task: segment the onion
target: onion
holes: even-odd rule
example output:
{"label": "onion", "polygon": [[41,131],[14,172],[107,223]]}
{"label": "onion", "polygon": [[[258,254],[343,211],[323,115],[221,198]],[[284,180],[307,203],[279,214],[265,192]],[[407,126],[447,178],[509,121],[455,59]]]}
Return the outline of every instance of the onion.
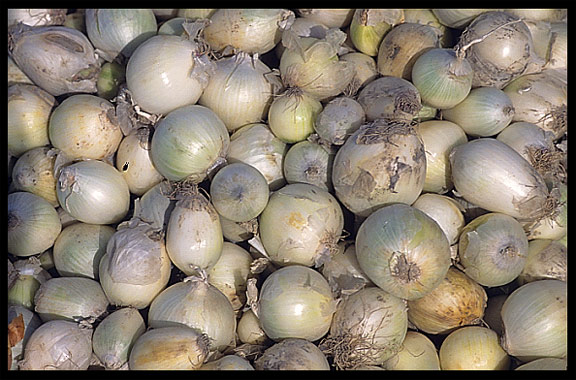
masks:
{"label": "onion", "polygon": [[517,278],[517,282],[521,285],[530,282],[547,279],[554,279],[566,281],[567,273],[567,247],[558,241],[543,239],[536,239],[529,242],[528,254],[524,268]]}
{"label": "onion", "polygon": [[90,364],[92,353],[92,329],[83,327],[74,322],[61,320],[54,320],[45,323],[38,327],[30,337],[26,345],[24,353],[24,359],[19,365],[19,370],[87,370]]}
{"label": "onion", "polygon": [[51,26],[31,27],[24,24],[18,24],[9,29],[9,52],[14,61],[23,72],[37,85],[54,96],[78,92],[92,93],[96,92],[96,83],[100,69],[100,63],[92,45],[86,35],[77,30],[62,26]]}
{"label": "onion", "polygon": [[242,162],[251,165],[260,171],[267,180],[270,190],[276,190],[285,184],[285,180],[283,172],[283,159],[288,149],[287,145],[273,134],[267,124],[261,123],[257,123],[244,126],[234,132],[230,137],[230,142],[228,152],[226,158],[229,163]]}
{"label": "onion", "polygon": [[460,236],[461,231],[465,224],[462,207],[450,197],[442,195],[430,193],[422,193],[412,205],[412,207],[421,210],[437,222],[445,234],[451,246],[457,242]]}
{"label": "onion", "polygon": [[267,277],[262,285],[257,306],[257,313],[262,329],[271,340],[278,341],[290,338],[296,338],[305,339],[312,342],[322,338],[329,330],[336,307],[336,303],[327,280],[316,270],[296,264],[281,268],[273,272]]}
{"label": "onion", "polygon": [[155,16],[151,9],[85,9],[86,33],[95,48],[99,49],[101,56],[108,61],[112,61],[120,56],[128,58],[140,44],[149,38],[155,35],[157,31],[157,24]]}
{"label": "onion", "polygon": [[515,370],[530,370],[534,371],[535,370],[539,371],[544,370],[567,370],[567,360],[558,358],[540,358],[521,365],[515,368]]}
{"label": "onion", "polygon": [[370,56],[374,56],[378,55],[378,49],[385,35],[397,24],[402,23],[404,16],[404,11],[401,9],[356,9],[350,25],[350,38],[357,50]]}
{"label": "onion", "polygon": [[62,228],[61,222],[55,209],[50,203],[40,196],[26,192],[15,192],[8,195],[8,235],[7,239],[8,245],[8,252],[16,256],[25,257],[40,253],[50,248],[60,233]]}
{"label": "onion", "polygon": [[399,352],[407,331],[408,321],[405,301],[394,296],[376,287],[368,287],[360,290],[344,299],[339,305],[334,315],[329,335],[321,344],[323,351],[334,358],[334,365],[340,369],[354,369],[361,365],[379,365]]}
{"label": "onion", "polygon": [[259,358],[254,361],[254,368],[257,370],[330,370],[330,366],[327,359],[319,348],[312,343],[304,339],[300,339],[288,338],[276,343],[267,349]]}
{"label": "onion", "polygon": [[101,321],[95,329],[92,337],[93,349],[94,353],[103,365],[105,369],[119,369],[127,365],[130,352],[136,340],[144,333],[146,329],[144,320],[137,309],[128,307],[116,310]]}
{"label": "onion", "polygon": [[341,55],[340,60],[352,63],[354,75],[347,88],[344,90],[344,94],[349,95],[347,94],[354,95],[361,88],[378,77],[378,73],[375,59],[372,57],[362,53],[352,51],[352,52]]}
{"label": "onion", "polygon": [[217,9],[205,9],[194,8],[190,9],[176,9],[176,15],[179,17],[183,17],[192,20],[200,19],[205,18],[209,18],[214,14]]}
{"label": "onion", "polygon": [[374,286],[372,282],[361,269],[356,256],[355,244],[351,243],[346,247],[343,242],[338,245],[339,250],[331,256],[329,260],[324,263],[320,271],[328,281],[334,293],[341,295],[349,295],[365,287]]}
{"label": "onion", "polygon": [[344,220],[342,210],[335,197],[327,191],[313,185],[302,183],[288,184],[272,194],[266,207],[261,214],[259,220],[259,228],[260,238],[267,254],[273,263],[280,265],[300,264],[306,266],[320,266],[337,248],[337,243],[342,233]]}
{"label": "onion", "polygon": [[411,83],[404,79],[391,76],[385,76],[370,82],[359,92],[357,100],[362,106],[366,114],[366,120],[371,121],[381,118],[385,118],[403,120],[409,121],[416,117],[422,106],[419,93],[416,87]]}
{"label": "onion", "polygon": [[494,138],[480,138],[455,147],[450,154],[450,160],[452,171],[452,179],[455,187],[459,194],[469,202],[489,211],[507,214],[522,221],[531,221],[539,219],[548,214],[551,198],[545,182],[533,166],[508,145]]}
{"label": "onion", "polygon": [[186,326],[208,336],[210,351],[218,350],[222,352],[226,349],[235,345],[236,320],[234,310],[228,298],[215,287],[211,285],[204,279],[197,277],[189,277],[180,282],[176,283],[163,290],[151,303],[148,315],[148,326],[154,329],[172,326]]}
{"label": "onion", "polygon": [[15,84],[26,84],[35,85],[22,71],[16,64],[12,58],[8,55],[8,86],[11,86]]}
{"label": "onion", "polygon": [[238,322],[237,329],[238,340],[243,343],[253,345],[263,345],[268,343],[269,339],[264,332],[261,327],[258,318],[251,309],[246,309],[242,314]]}
{"label": "onion", "polygon": [[509,370],[511,359],[499,344],[497,334],[492,330],[488,328],[477,326],[467,326],[456,330],[447,336],[441,345],[439,352],[440,363],[442,370]]}
{"label": "onion", "polygon": [[48,135],[48,124],[50,115],[57,102],[53,96],[39,87],[30,84],[16,84],[8,87],[7,120],[7,130],[8,150],[9,154],[18,157],[27,151],[39,147],[49,145],[50,141]]}
{"label": "onion", "polygon": [[283,162],[285,179],[289,184],[296,183],[307,183],[321,188],[328,191],[332,190],[331,171],[332,173],[332,164],[334,157],[334,153],[329,152],[329,148],[326,148],[320,144],[305,140],[292,145],[286,154]]}
{"label": "onion", "polygon": [[[440,38],[440,30],[434,27],[413,22],[406,22],[396,26],[385,35],[379,47],[377,59],[377,64],[378,72],[384,76],[392,76],[410,80],[412,75],[412,68],[418,57],[428,50],[441,47]],[[404,10],[405,14],[409,10]]]}
{"label": "onion", "polygon": [[215,371],[224,370],[255,370],[251,363],[247,360],[237,355],[226,355],[222,357],[222,358],[205,363],[199,370],[217,370]]}
{"label": "onion", "polygon": [[409,300],[414,300],[424,296],[438,286],[444,278],[450,266],[450,250],[448,240],[439,225],[431,218],[422,211],[404,204],[399,203],[385,206],[373,213],[364,220],[358,230],[355,243],[357,259],[364,273],[379,287],[397,297]]}
{"label": "onion", "polygon": [[236,243],[246,241],[254,237],[254,236],[258,231],[258,223],[257,219],[253,219],[247,222],[236,222],[227,219],[219,215],[219,217],[223,235],[226,240]]}
{"label": "onion", "polygon": [[171,261],[179,269],[188,276],[196,272],[196,267],[207,269],[213,267],[221,256],[223,241],[222,231],[218,214],[210,201],[196,189],[192,187],[188,195],[184,187],[181,195],[170,215],[166,231],[166,248]]}
{"label": "onion", "polygon": [[489,10],[487,9],[469,9],[465,8],[463,9],[432,9],[432,11],[438,19],[440,23],[448,27],[456,29],[463,29],[474,19],[479,15]]}
{"label": "onion", "polygon": [[107,225],[97,225],[78,222],[64,228],[55,241],[53,247],[53,255],[54,265],[60,276],[88,277],[95,280],[99,280],[99,266],[101,258],[106,252],[106,247],[110,239],[115,232],[115,229]]}
{"label": "onion", "polygon": [[155,328],[147,331],[136,340],[129,356],[129,366],[130,370],[192,370],[200,368],[208,355],[208,345],[206,337],[201,333],[194,329],[184,326],[170,326],[172,327]]}
{"label": "onion", "polygon": [[558,280],[540,280],[525,284],[510,294],[504,304],[501,311],[504,330],[501,344],[508,354],[525,362],[544,357],[550,357],[565,358],[567,353],[567,288],[566,282]]}
{"label": "onion", "polygon": [[34,297],[39,287],[47,281],[52,278],[49,272],[42,268],[40,261],[35,257],[31,257],[25,260],[16,260],[7,274],[14,279],[12,283],[9,283],[9,288],[7,294],[8,304],[23,307],[34,312],[35,301],[34,303]]}
{"label": "onion", "polygon": [[180,17],[173,17],[163,22],[159,25],[157,35],[174,35],[181,36],[185,35],[185,30],[183,24],[189,22],[192,18]]}
{"label": "onion", "polygon": [[322,142],[332,145],[342,145],[348,137],[356,131],[366,121],[366,115],[362,105],[352,98],[342,96],[333,99],[325,105],[317,117],[314,124],[314,129],[320,138]]}
{"label": "onion", "polygon": [[119,92],[121,83],[125,87],[125,67],[115,62],[105,62],[102,66],[97,83],[97,95],[105,99],[110,100],[116,97]]}
{"label": "onion", "polygon": [[[461,35],[455,50],[460,50],[463,46],[466,50],[465,55],[474,72],[472,87],[494,87],[501,90],[507,83],[521,75],[540,71],[545,62],[535,53],[531,34],[527,26],[519,19],[507,13],[500,11],[490,11],[481,14],[468,25]],[[474,44],[467,48],[467,44]]]}
{"label": "onion", "polygon": [[35,294],[35,310],[43,322],[57,319],[61,319],[78,322],[83,321],[93,324],[99,318],[105,316],[109,302],[99,282],[92,279],[81,277],[55,277],[43,283]]}
{"label": "onion", "polygon": [[224,123],[231,133],[235,130],[244,125],[259,122],[266,118],[272,100],[281,85],[273,75],[271,69],[259,59],[258,55],[251,56],[243,51],[233,56],[224,58],[216,62],[216,68],[198,102],[214,111]]}
{"label": "onion", "polygon": [[50,118],[49,127],[49,135],[52,145],[63,152],[71,159],[106,159],[115,153],[123,136],[118,122],[116,118],[113,105],[105,99],[90,94],[77,94],[67,98],[55,108]]}
{"label": "onion", "polygon": [[229,46],[237,50],[252,54],[254,53],[263,54],[273,49],[276,44],[281,40],[282,30],[290,27],[294,20],[294,12],[286,9],[217,9],[210,17],[210,24],[204,29],[204,37],[212,49],[216,51],[220,51]]}
{"label": "onion", "polygon": [[117,223],[125,217],[130,205],[130,195],[128,186],[120,173],[113,166],[98,160],[87,160],[73,163],[62,168],[58,176],[57,195],[61,207],[73,217],[82,222],[93,224],[110,224]]}
{"label": "onion", "polygon": [[150,113],[165,115],[178,108],[188,105],[195,104],[208,84],[209,78],[213,72],[215,65],[202,50],[201,46],[192,40],[172,35],[158,35],[150,38],[138,46],[131,56],[126,67],[126,82],[135,102],[143,110]]}
{"label": "onion", "polygon": [[11,26],[21,22],[27,25],[34,26],[61,25],[64,23],[66,16],[67,9],[8,9],[8,26]]}
{"label": "onion", "polygon": [[56,157],[53,151],[48,147],[38,147],[31,149],[20,156],[15,163],[12,169],[12,184],[15,190],[26,191],[42,197],[55,207],[59,205],[56,193],[56,179],[54,176],[54,165]]}
{"label": "onion", "polygon": [[568,64],[567,62],[568,58],[567,29],[567,22],[554,22],[550,24],[551,34],[550,51],[547,57],[548,61],[545,67],[555,69],[566,69]]}
{"label": "onion", "polygon": [[322,110],[322,105],[319,101],[312,97],[305,91],[297,87],[292,87],[274,99],[269,109],[268,116],[268,121],[270,129],[275,136],[285,143],[295,143],[304,140],[314,132],[315,121],[317,117]]}
{"label": "onion", "polygon": [[324,25],[329,28],[342,28],[347,26],[351,23],[355,9],[324,9],[320,8],[312,9],[307,9],[299,8],[297,11],[298,15],[309,20],[312,20]]}
{"label": "onion", "polygon": [[7,319],[8,325],[8,331],[9,343],[8,347],[9,355],[8,370],[14,370],[18,369],[18,362],[23,359],[23,351],[31,335],[42,323],[39,317],[33,312],[22,306],[13,305],[8,307],[8,315]]}
{"label": "onion", "polygon": [[172,211],[175,206],[175,189],[178,188],[168,181],[162,181],[151,188],[147,191],[139,198],[135,199],[134,204],[134,218],[138,218],[155,228],[165,231]]}
{"label": "onion", "polygon": [[210,183],[210,192],[211,200],[218,214],[230,220],[237,222],[246,222],[257,217],[264,209],[268,203],[269,195],[269,189],[268,184],[265,178],[256,168],[244,163],[232,163],[223,167],[215,174]]}
{"label": "onion", "polygon": [[504,129],[512,121],[514,114],[514,108],[510,97],[503,91],[493,87],[478,87],[471,90],[467,97],[461,102],[452,108],[442,110],[442,118],[455,123],[461,127],[469,136],[484,137],[496,135]]}
{"label": "onion", "polygon": [[528,223],[524,225],[529,240],[534,239],[540,239],[559,240],[565,238],[567,235],[567,219],[568,215],[567,202],[567,185],[561,183],[554,186],[550,193],[559,194],[559,206],[551,215],[533,223]]}
{"label": "onion", "polygon": [[440,35],[441,46],[446,47],[454,45],[453,38],[453,34],[451,29],[439,22],[438,17],[434,13],[432,9],[404,9],[404,23],[416,23],[433,27],[437,29]]}
{"label": "onion", "polygon": [[228,149],[230,138],[225,125],[213,111],[206,107],[198,105],[187,105],[171,112],[157,124],[155,131],[152,137],[150,154],[156,170],[170,181],[179,181],[186,179],[198,183],[205,179],[209,172],[222,163]]}
{"label": "onion", "polygon": [[414,331],[409,330],[406,334],[405,338],[402,344],[402,349],[383,364],[384,369],[389,370],[440,370],[440,364],[437,350],[433,342],[424,334]]}
{"label": "onion", "polygon": [[426,160],[423,143],[416,131],[413,123],[401,120],[385,119],[378,119],[373,122],[362,126],[353,135],[349,137],[336,154],[333,165],[332,180],[337,198],[353,213],[360,216],[367,216],[372,212],[388,203],[399,202],[409,204],[413,203],[420,194],[424,184],[426,173]]}

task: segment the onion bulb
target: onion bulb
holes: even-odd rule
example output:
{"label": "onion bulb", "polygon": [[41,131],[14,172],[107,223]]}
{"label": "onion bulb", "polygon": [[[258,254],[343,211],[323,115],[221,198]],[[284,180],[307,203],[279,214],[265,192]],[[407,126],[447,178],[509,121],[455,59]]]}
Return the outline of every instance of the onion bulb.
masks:
{"label": "onion bulb", "polygon": [[254,345],[264,345],[268,343],[269,339],[264,332],[261,327],[258,318],[254,313],[252,309],[246,309],[242,314],[238,322],[237,329],[238,341],[244,343]]}
{"label": "onion bulb", "polygon": [[400,351],[384,363],[383,366],[386,370],[440,370],[440,364],[437,350],[433,342],[425,335],[419,332],[409,330],[407,332]]}
{"label": "onion bulb", "polygon": [[328,281],[334,293],[341,295],[349,295],[365,287],[374,286],[372,282],[360,268],[356,255],[355,245],[352,243],[346,246],[347,243],[341,242],[338,246],[338,252],[332,255],[329,260],[325,262],[321,268],[321,272]]}
{"label": "onion bulb", "polygon": [[361,104],[357,101],[350,97],[340,96],[325,104],[322,110],[318,115],[314,124],[314,129],[320,138],[320,141],[332,145],[342,145],[350,135],[356,131],[366,121],[366,114]]}
{"label": "onion bulb", "polygon": [[344,28],[350,24],[354,13],[354,9],[324,9],[320,8],[312,9],[307,9],[299,8],[297,11],[298,15],[306,19],[314,21],[326,26],[328,28]]}
{"label": "onion bulb", "polygon": [[20,156],[16,161],[12,169],[12,184],[15,190],[26,191],[42,197],[55,207],[59,205],[56,193],[56,179],[54,176],[54,165],[56,156],[51,148],[45,146],[31,149]]}
{"label": "onion bulb", "polygon": [[540,358],[521,365],[515,368],[515,370],[530,370],[534,371],[534,370],[538,371],[545,370],[567,370],[567,360],[558,358]]}
{"label": "onion bulb", "polygon": [[404,79],[391,76],[384,76],[368,83],[359,93],[357,99],[364,109],[367,121],[371,121],[381,118],[396,119],[409,121],[415,118],[421,110],[422,106],[419,92],[413,84]]}
{"label": "onion bulb", "polygon": [[314,185],[328,191],[332,190],[331,171],[332,173],[332,164],[334,157],[334,153],[330,152],[329,149],[315,142],[305,140],[292,145],[286,154],[283,162],[285,179],[289,184],[296,183],[306,183]]}
{"label": "onion bulb", "polygon": [[517,282],[521,285],[530,282],[547,279],[554,279],[566,281],[567,275],[567,247],[558,241],[543,239],[534,239],[529,242],[528,254],[524,268],[517,278]]}
{"label": "onion bulb", "polygon": [[311,342],[304,339],[288,338],[274,344],[265,350],[261,356],[254,361],[254,368],[257,370],[330,370],[330,364],[320,349]]}
{"label": "onion bulb", "polygon": [[198,370],[210,370],[214,371],[225,370],[255,370],[251,363],[247,360],[237,355],[230,354],[224,356],[219,359],[213,360],[206,363]]}
{"label": "onion bulb", "polygon": [[385,35],[397,24],[401,23],[404,18],[404,13],[402,9],[356,9],[350,25],[350,38],[357,50],[370,56],[376,56],[378,53],[378,49]]}
{"label": "onion bulb", "polygon": [[134,204],[134,212],[133,217],[138,218],[155,228],[165,231],[171,213],[175,205],[176,201],[174,197],[176,186],[165,180],[155,185],[147,191],[139,198],[135,199]]}
{"label": "onion bulb", "polygon": [[473,20],[479,15],[489,10],[487,9],[470,9],[466,8],[460,9],[446,9],[432,9],[432,11],[438,19],[440,23],[448,27],[458,29],[463,29]]}
{"label": "onion bulb", "polygon": [[377,209],[387,204],[398,202],[409,204],[413,203],[421,193],[424,184],[426,173],[426,157],[422,140],[414,128],[415,124],[407,121],[390,119],[379,119],[360,127],[353,135],[349,137],[336,154],[333,165],[332,174],[332,180],[337,198],[353,213],[360,216],[367,216]]}
{"label": "onion bulb", "polygon": [[374,58],[363,53],[352,51],[352,52],[341,55],[340,60],[349,62],[353,65],[354,74],[353,78],[347,87],[344,91],[344,95],[347,96],[356,94],[358,90],[378,77],[378,73],[375,59]]}
{"label": "onion bulb", "polygon": [[456,244],[460,236],[461,231],[465,224],[465,220],[463,214],[463,209],[453,198],[442,195],[430,193],[423,193],[411,206],[422,211],[435,220],[442,229],[451,245]]}
{"label": "onion bulb", "polygon": [[501,312],[504,329],[501,344],[508,354],[525,362],[544,357],[566,358],[568,338],[567,331],[567,287],[566,282],[558,280],[539,280],[523,285],[510,294],[504,303]]}
{"label": "onion bulb", "polygon": [[399,203],[382,207],[363,221],[358,230],[355,242],[357,259],[364,273],[379,287],[391,294],[410,301],[423,297],[439,285],[443,280],[451,264],[451,256],[448,240],[439,225],[431,218],[422,211],[407,205]]}
{"label": "onion bulb", "polygon": [[18,362],[23,359],[23,351],[31,335],[42,323],[39,317],[32,311],[22,306],[10,305],[8,308],[8,314],[7,318],[8,326],[8,335],[9,339],[8,350],[9,359],[8,364],[8,370],[14,370],[18,369]]}

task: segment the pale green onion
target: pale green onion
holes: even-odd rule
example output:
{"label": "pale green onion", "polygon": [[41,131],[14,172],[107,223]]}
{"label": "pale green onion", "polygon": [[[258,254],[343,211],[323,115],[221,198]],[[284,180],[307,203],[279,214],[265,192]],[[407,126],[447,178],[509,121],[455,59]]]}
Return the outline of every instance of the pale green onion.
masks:
{"label": "pale green onion", "polygon": [[440,370],[440,363],[437,349],[432,341],[425,335],[419,332],[408,330],[400,351],[395,355],[386,361],[382,366],[387,370]]}
{"label": "pale green onion", "polygon": [[12,169],[12,184],[15,190],[26,191],[40,196],[45,199],[54,206],[59,205],[56,193],[56,179],[54,176],[54,165],[56,156],[50,148],[45,146],[31,149],[20,156],[16,161]]}
{"label": "pale green onion", "polygon": [[431,193],[423,193],[418,198],[411,206],[422,211],[435,220],[442,229],[451,245],[456,244],[460,236],[461,231],[465,224],[462,207],[452,198],[447,196]]}
{"label": "pale green onion", "polygon": [[378,55],[378,49],[385,35],[397,24],[401,23],[404,17],[404,13],[402,9],[356,9],[350,24],[350,38],[357,50],[370,56],[374,56]]}
{"label": "pale green onion", "polygon": [[334,153],[329,152],[329,150],[321,145],[310,141],[305,140],[292,145],[286,154],[283,162],[284,170],[284,175],[288,184],[297,183],[306,183],[317,186],[328,191],[332,190],[331,171],[332,173],[332,164],[334,157]]}

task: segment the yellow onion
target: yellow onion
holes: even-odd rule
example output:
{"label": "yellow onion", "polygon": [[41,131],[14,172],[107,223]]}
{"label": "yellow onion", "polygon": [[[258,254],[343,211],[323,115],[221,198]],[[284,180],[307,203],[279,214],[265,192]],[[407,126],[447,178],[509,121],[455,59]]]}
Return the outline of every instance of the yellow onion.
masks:
{"label": "yellow onion", "polygon": [[423,297],[412,301],[408,301],[408,319],[417,329],[430,334],[447,334],[460,326],[481,324],[487,302],[487,296],[484,288],[462,272],[454,267],[450,267],[443,281],[434,289]]}
{"label": "yellow onion", "polygon": [[343,96],[340,96],[325,104],[322,110],[318,115],[314,124],[314,129],[320,138],[320,142],[325,142],[332,145],[342,145],[348,137],[358,129],[366,121],[366,115],[362,105],[352,98]]}
{"label": "yellow onion", "polygon": [[423,297],[439,285],[443,280],[451,264],[449,243],[443,231],[435,221],[423,212],[413,207],[401,203],[397,203],[380,208],[363,221],[358,230],[355,242],[357,259],[364,273],[379,287],[391,294],[407,300],[413,300]]}
{"label": "yellow onion", "polygon": [[384,369],[389,370],[440,370],[440,365],[438,352],[433,342],[424,334],[414,331],[409,330],[407,332],[400,351],[383,364]]}
{"label": "yellow onion", "polygon": [[54,165],[56,156],[50,147],[41,147],[33,148],[22,154],[16,161],[12,170],[12,183],[15,190],[26,191],[40,196],[45,199],[54,206],[59,205],[56,193],[56,179],[54,175]]}
{"label": "yellow onion", "polygon": [[462,207],[450,197],[431,193],[423,193],[411,206],[422,211],[435,220],[442,229],[451,245],[455,244],[458,241],[461,231],[465,224]]}
{"label": "yellow onion", "polygon": [[312,9],[307,9],[299,8],[297,11],[298,15],[302,17],[319,23],[329,28],[341,28],[345,27],[349,25],[352,19],[354,13],[354,9],[324,9],[320,8]]}
{"label": "yellow onion", "polygon": [[521,273],[518,275],[517,280],[520,285],[530,282],[547,279],[554,279],[566,281],[567,273],[567,247],[558,241],[543,239],[536,239],[529,242],[528,255],[525,265]]}
{"label": "yellow onion", "polygon": [[337,198],[353,213],[360,216],[367,216],[374,211],[387,204],[398,202],[409,204],[413,203],[421,193],[424,184],[426,173],[426,158],[423,143],[415,128],[415,124],[404,120],[384,119],[379,119],[360,127],[353,135],[349,137],[336,154],[333,165],[332,180]]}
{"label": "yellow onion", "polygon": [[135,342],[130,353],[129,360],[129,370],[190,370],[199,369],[208,356],[208,343],[206,337],[195,329],[184,326],[169,326],[171,327],[154,328],[143,333]]}
{"label": "yellow onion", "polygon": [[296,264],[281,268],[271,273],[265,280],[260,289],[256,312],[263,330],[269,338],[275,341],[279,341],[289,338],[296,338],[305,339],[312,342],[322,338],[329,330],[336,307],[336,303],[327,280],[318,272],[311,268]]}
{"label": "yellow onion", "polygon": [[90,364],[92,355],[92,339],[93,329],[78,325],[78,323],[64,320],[55,320],[44,323],[38,327],[30,337],[26,345],[24,353],[24,359],[19,365],[19,370],[87,370]]}
{"label": "yellow onion", "polygon": [[368,83],[358,94],[357,99],[364,109],[367,121],[372,121],[376,119],[383,118],[405,120],[409,121],[415,118],[420,111],[422,107],[420,95],[416,87],[411,83],[404,79],[391,76],[384,76]]}
{"label": "yellow onion", "polygon": [[335,250],[343,229],[344,219],[342,210],[335,197],[327,191],[313,185],[304,183],[296,183],[287,185],[273,193],[259,218],[259,234],[267,255],[275,264],[282,265],[298,264],[306,266],[320,266]]}
{"label": "yellow onion", "polygon": [[497,333],[488,328],[477,326],[467,326],[458,329],[449,334],[442,343],[439,350],[440,365],[442,370],[509,370],[511,359],[506,352],[502,348],[499,343]]}
{"label": "yellow onion", "polygon": [[567,330],[567,286],[565,281],[546,279],[527,283],[518,288],[510,294],[504,303],[501,312],[504,331],[501,344],[508,354],[525,362],[544,357],[566,358],[567,352],[567,345],[568,341]]}
{"label": "yellow onion", "polygon": [[226,355],[218,359],[206,363],[198,370],[209,370],[213,371],[226,370],[255,370],[251,363],[247,360],[237,355]]}
{"label": "yellow onion", "polygon": [[7,120],[7,128],[8,152],[12,155],[18,157],[25,152],[38,147],[49,145],[48,126],[50,116],[57,102],[53,96],[39,87],[31,84],[15,84],[8,87]]}
{"label": "yellow onion", "polygon": [[9,343],[8,347],[9,355],[8,370],[18,370],[18,362],[23,359],[23,351],[31,335],[42,323],[42,322],[36,313],[22,306],[12,305],[8,307],[8,316],[7,320],[8,324],[8,335]]}
{"label": "yellow onion", "polygon": [[370,56],[374,56],[378,55],[378,49],[385,35],[396,25],[402,22],[404,18],[404,13],[402,9],[356,9],[350,24],[350,38],[357,50]]}
{"label": "yellow onion", "polygon": [[151,303],[148,315],[148,326],[153,329],[171,326],[186,326],[200,333],[205,334],[209,338],[208,347],[210,351],[223,351],[235,345],[236,318],[232,305],[226,296],[204,278],[192,276],[170,286],[161,292]]}
{"label": "yellow onion", "polygon": [[558,358],[540,358],[521,365],[515,368],[515,370],[530,370],[534,371],[534,370],[538,371],[545,370],[567,370],[567,360]]}
{"label": "yellow onion", "polygon": [[500,213],[487,213],[476,218],[467,224],[462,230],[459,241],[458,254],[459,263],[467,275],[480,284],[489,287],[501,286],[513,281],[521,272],[526,262],[528,254],[528,241],[521,224],[511,216]]}
{"label": "yellow onion", "polygon": [[314,185],[328,191],[332,190],[332,183],[331,179],[332,165],[334,154],[327,148],[318,143],[305,140],[292,145],[286,154],[283,162],[285,179],[289,184],[296,183],[306,183]]}
{"label": "yellow onion", "polygon": [[399,352],[407,331],[408,319],[405,301],[392,295],[377,287],[369,287],[352,294],[343,300],[338,306],[334,315],[329,334],[322,342],[320,346],[326,354],[333,357],[335,366],[340,369],[354,369],[361,365],[379,365]]}
{"label": "yellow onion", "polygon": [[106,369],[119,369],[127,365],[129,358],[130,352],[136,340],[146,331],[145,322],[138,310],[130,307],[118,309],[107,316],[102,320],[94,330],[92,338],[93,352]]}
{"label": "yellow onion", "polygon": [[374,286],[372,282],[361,269],[356,256],[355,244],[351,243],[345,247],[346,243],[342,242],[338,244],[338,251],[331,256],[322,266],[321,272],[328,281],[334,293],[342,295],[349,295],[365,287]]}
{"label": "yellow onion", "polygon": [[266,349],[262,355],[254,361],[254,368],[257,370],[330,370],[330,364],[320,349],[315,345],[309,341],[304,339],[287,338],[277,343]]}
{"label": "yellow onion", "polygon": [[[440,38],[440,31],[436,28],[432,26],[413,22],[406,22],[396,26],[385,35],[379,47],[377,59],[377,63],[378,73],[385,76],[392,76],[410,80],[412,76],[412,68],[418,57],[428,50],[441,47]],[[405,14],[409,10],[404,10]]]}
{"label": "yellow onion", "polygon": [[152,301],[166,286],[170,278],[171,266],[170,260],[167,254],[162,234],[150,225],[137,219],[133,219],[120,225],[108,242],[105,255],[100,259],[99,274],[102,287],[111,304],[121,306],[131,306],[138,309],[142,309],[148,306]]}

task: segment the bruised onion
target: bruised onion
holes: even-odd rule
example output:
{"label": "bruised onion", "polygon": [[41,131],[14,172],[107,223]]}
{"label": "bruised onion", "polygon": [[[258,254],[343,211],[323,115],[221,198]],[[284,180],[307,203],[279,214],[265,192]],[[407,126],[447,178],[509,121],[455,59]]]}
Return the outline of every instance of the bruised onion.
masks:
{"label": "bruised onion", "polygon": [[314,129],[322,141],[334,145],[342,145],[350,135],[358,129],[366,121],[366,114],[361,104],[352,98],[342,96],[333,99],[325,105],[317,117],[314,124]]}

